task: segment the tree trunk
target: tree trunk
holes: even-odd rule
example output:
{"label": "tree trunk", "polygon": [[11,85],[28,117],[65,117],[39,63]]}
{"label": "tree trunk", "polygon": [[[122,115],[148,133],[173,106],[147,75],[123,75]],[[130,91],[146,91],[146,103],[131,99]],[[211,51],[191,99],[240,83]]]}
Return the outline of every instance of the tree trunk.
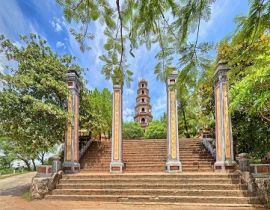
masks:
{"label": "tree trunk", "polygon": [[41,163],[43,166],[44,162],[45,153],[42,153],[41,159]]}
{"label": "tree trunk", "polygon": [[38,157],[38,159],[41,163],[42,166],[44,163],[45,152],[42,152]]}
{"label": "tree trunk", "polygon": [[36,171],[36,167],[34,159],[31,159],[33,166],[34,171]]}
{"label": "tree trunk", "polygon": [[184,125],[186,132],[185,136],[187,137],[185,138],[190,138],[190,133],[189,135],[188,128],[186,118],[184,107],[182,105],[182,109],[181,107],[184,121]]}
{"label": "tree trunk", "polygon": [[28,172],[29,171],[31,171],[31,167],[29,162],[27,161],[29,160],[26,160],[22,159],[22,161],[26,164]]}

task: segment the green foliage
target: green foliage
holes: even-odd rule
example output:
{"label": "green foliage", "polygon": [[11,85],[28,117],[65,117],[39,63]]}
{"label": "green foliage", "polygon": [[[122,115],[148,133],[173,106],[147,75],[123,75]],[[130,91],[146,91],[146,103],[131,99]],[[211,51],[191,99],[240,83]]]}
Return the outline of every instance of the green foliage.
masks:
{"label": "green foliage", "polygon": [[[3,150],[0,152],[5,152],[1,155],[3,156],[0,156],[0,170],[4,169],[11,168],[11,165],[13,161],[14,161],[16,157],[13,155],[6,152],[8,151]],[[2,141],[0,138],[0,146]],[[0,147],[1,149],[1,145]]]}
{"label": "green foliage", "polygon": [[240,110],[250,115],[260,115],[262,119],[270,124],[270,70],[270,33],[268,32],[256,39],[249,45],[243,39],[241,43],[238,36],[236,40],[233,38],[230,43],[227,40],[220,44],[219,51],[219,57],[228,60],[231,68],[230,75],[230,81],[231,85],[230,89],[231,99],[231,110],[233,111]]}
{"label": "green foliage", "polygon": [[66,82],[66,74],[69,69],[80,70],[79,67],[72,64],[73,58],[68,55],[59,56],[53,52],[43,39],[33,33],[28,36],[20,36],[22,47],[16,46],[11,40],[7,39],[2,35],[0,37],[0,50],[10,62],[10,65],[6,67],[11,73],[7,74],[0,73],[0,78],[5,84],[3,89],[0,93],[0,114],[1,112],[0,125],[1,149],[6,153],[24,161],[29,167],[29,161],[37,158],[40,153],[46,152],[54,145],[63,140],[68,116],[66,109],[66,100],[68,93]]}
{"label": "green foliage", "polygon": [[236,18],[238,25],[237,33],[234,35],[234,39],[239,43],[243,41],[246,43],[250,44],[252,43],[259,38],[263,34],[268,31],[269,33],[270,25],[270,1],[268,0],[250,0],[250,6],[248,14],[245,16],[241,16]]}
{"label": "green foliage", "polygon": [[140,138],[144,136],[144,130],[143,130],[138,122],[127,122],[129,123],[124,123],[123,126],[123,130],[122,134],[124,139],[136,139]]}
{"label": "green foliage", "polygon": [[[152,43],[159,43],[160,47],[160,52],[156,55],[160,61],[156,67],[155,71],[158,76],[163,75],[165,70],[171,63],[174,58],[179,60],[178,64],[182,67],[188,69],[202,66],[205,61],[203,54],[209,49],[208,43],[199,43],[198,39],[201,20],[208,21],[211,14],[211,5],[215,0],[196,0],[178,1],[174,0],[164,1],[149,0],[145,1],[131,1],[133,0],[121,1],[117,0],[113,2],[106,0],[93,1],[85,0],[76,1],[56,0],[64,10],[65,17],[68,22],[74,21],[83,25],[78,32],[72,29],[72,33],[81,46],[82,51],[87,43],[87,39],[92,39],[93,35],[88,33],[88,25],[94,21],[98,21],[106,26],[104,32],[106,38],[106,42],[104,46],[106,53],[100,57],[104,64],[102,70],[107,79],[112,79],[114,83],[123,83],[123,81],[130,81],[132,73],[128,68],[128,63],[127,59],[128,53],[133,57],[135,57],[133,50],[139,46],[145,44],[148,49],[151,47]],[[191,44],[187,41],[190,34],[196,32],[196,39]]]}
{"label": "green foliage", "polygon": [[151,121],[145,130],[145,132],[144,137],[148,139],[165,139],[167,136],[167,128],[166,123],[158,120],[154,120],[152,121]]}
{"label": "green foliage", "polygon": [[[11,174],[15,173],[14,172],[14,169],[12,168],[0,168],[0,175]],[[0,178],[1,180],[1,175]]]}
{"label": "green foliage", "polygon": [[263,158],[266,153],[270,150],[270,132],[269,125],[264,121],[263,121],[259,115],[249,115],[244,112],[235,111],[232,115],[232,119],[233,131],[234,142],[236,142],[236,147],[237,153],[249,153],[253,159],[259,159]]}
{"label": "green foliage", "polygon": [[227,60],[231,69],[230,74],[231,90],[230,88],[231,98],[231,110],[244,112],[248,115],[260,115],[262,119],[270,124],[270,68],[269,70],[270,62],[270,35],[269,31],[270,27],[270,1],[252,0],[250,3],[250,8],[248,14],[245,16],[237,17],[238,28],[234,35],[231,39],[222,41],[219,47],[218,58]]}
{"label": "green foliage", "polygon": [[87,129],[87,130],[91,132],[90,135],[94,137],[100,136],[102,134],[106,134],[110,137],[111,133],[112,121],[112,93],[107,89],[106,88],[101,91],[95,89],[91,91],[84,88],[81,91],[80,120],[81,128]]}

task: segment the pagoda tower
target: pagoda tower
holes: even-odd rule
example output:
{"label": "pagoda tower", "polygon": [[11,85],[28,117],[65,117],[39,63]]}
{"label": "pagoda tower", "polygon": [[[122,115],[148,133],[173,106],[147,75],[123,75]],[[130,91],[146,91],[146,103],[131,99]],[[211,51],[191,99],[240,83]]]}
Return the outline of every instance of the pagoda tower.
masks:
{"label": "pagoda tower", "polygon": [[143,79],[139,81],[138,86],[136,101],[135,112],[134,120],[140,123],[142,128],[143,128],[147,127],[149,123],[152,119],[151,108],[150,102],[149,91],[147,87],[148,84],[146,80]]}

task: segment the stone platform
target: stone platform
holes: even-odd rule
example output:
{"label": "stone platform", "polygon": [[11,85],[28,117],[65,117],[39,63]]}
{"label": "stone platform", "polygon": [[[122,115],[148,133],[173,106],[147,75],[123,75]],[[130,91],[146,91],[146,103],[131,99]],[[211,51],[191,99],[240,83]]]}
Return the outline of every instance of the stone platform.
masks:
{"label": "stone platform", "polygon": [[214,205],[215,204],[226,206],[251,206],[258,203],[258,199],[248,192],[246,186],[241,184],[238,175],[231,174],[209,173],[200,172],[198,173],[183,173],[179,174],[159,173],[130,173],[113,175],[108,173],[84,173],[69,175],[65,175],[51,195],[46,196],[47,199],[73,200],[80,201],[125,202],[139,203],[144,202],[149,203],[183,203],[192,205],[197,204],[199,205],[204,204]]}
{"label": "stone platform", "polygon": [[45,198],[51,200],[109,202],[127,203],[134,204],[178,204],[190,206],[204,206],[251,207],[259,203],[257,197],[248,192],[247,186],[242,184],[238,174],[228,173],[216,173],[212,170],[214,161],[212,157],[204,148],[198,139],[180,139],[180,160],[182,164],[183,172],[173,174],[166,172],[166,140],[123,140],[123,158],[125,165],[123,174],[109,174],[109,167],[111,154],[110,150],[111,142],[94,142],[81,160],[82,171],[77,174],[66,174],[52,193]]}

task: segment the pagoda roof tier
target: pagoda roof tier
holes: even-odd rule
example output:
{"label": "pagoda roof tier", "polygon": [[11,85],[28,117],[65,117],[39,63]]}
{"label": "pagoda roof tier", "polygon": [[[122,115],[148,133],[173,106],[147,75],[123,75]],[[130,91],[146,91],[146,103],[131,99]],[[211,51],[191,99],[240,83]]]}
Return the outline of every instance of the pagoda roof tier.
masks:
{"label": "pagoda roof tier", "polygon": [[137,95],[136,99],[141,98],[149,98],[150,99],[149,95],[143,94],[145,95]]}
{"label": "pagoda roof tier", "polygon": [[138,117],[141,116],[139,117],[148,116],[152,118],[152,116],[151,112],[138,112],[140,113],[135,113],[137,114],[133,117],[136,118]]}
{"label": "pagoda roof tier", "polygon": [[140,107],[140,106],[143,107],[148,107],[152,108],[152,107],[149,103],[145,102],[140,102],[136,104],[135,108]]}

